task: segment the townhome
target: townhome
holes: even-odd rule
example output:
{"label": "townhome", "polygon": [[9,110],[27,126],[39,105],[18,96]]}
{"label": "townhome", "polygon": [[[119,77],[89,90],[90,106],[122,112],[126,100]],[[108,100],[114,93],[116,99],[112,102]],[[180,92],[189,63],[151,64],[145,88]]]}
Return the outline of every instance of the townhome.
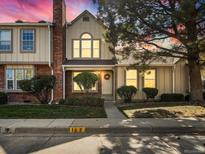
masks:
{"label": "townhome", "polygon": [[25,79],[29,79],[36,75],[45,75],[52,74],[56,76],[57,82],[54,90],[51,95],[51,99],[55,101],[72,96],[79,96],[83,94],[77,84],[72,80],[76,75],[84,71],[90,71],[97,74],[99,76],[99,80],[92,89],[93,94],[100,96],[106,99],[113,100],[119,99],[116,94],[116,89],[124,85],[132,85],[138,88],[138,92],[134,99],[143,99],[144,97],[143,93],[141,92],[143,87],[153,87],[159,89],[159,95],[163,93],[187,93],[189,90],[189,79],[186,61],[172,58],[167,59],[166,62],[162,61],[158,61],[151,63],[150,68],[144,74],[140,73],[138,67],[128,67],[135,62],[131,59],[116,62],[113,60],[114,56],[109,50],[109,42],[106,42],[103,35],[106,30],[106,26],[93,15],[89,11],[85,11],[72,21],[70,22],[66,22],[66,8],[64,0],[54,0],[53,7],[53,23],[44,22],[32,23],[17,22],[13,23],[0,23],[0,91],[4,91],[8,93],[10,102],[26,102],[35,101],[35,98],[28,93],[22,92],[19,86],[19,81]]}

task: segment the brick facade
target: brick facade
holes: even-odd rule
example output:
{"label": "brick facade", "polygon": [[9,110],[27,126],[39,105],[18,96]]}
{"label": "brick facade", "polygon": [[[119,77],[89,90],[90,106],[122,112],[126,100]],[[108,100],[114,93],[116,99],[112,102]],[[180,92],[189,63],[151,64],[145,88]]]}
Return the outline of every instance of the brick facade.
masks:
{"label": "brick facade", "polygon": [[35,71],[36,75],[51,75],[51,70],[48,65],[35,65]]}
{"label": "brick facade", "polygon": [[5,70],[4,65],[0,65],[0,90],[1,92],[4,88],[5,82]]}
{"label": "brick facade", "polygon": [[[38,100],[33,96],[29,93],[25,92],[9,92],[7,93],[8,95],[8,101],[11,102],[38,102]],[[51,71],[48,65],[35,65],[35,75],[50,75],[51,73]],[[1,65],[0,68],[0,91],[4,91],[5,89],[5,65]]]}
{"label": "brick facade", "polygon": [[[73,87],[72,89],[73,84],[72,81],[73,83],[72,78],[72,71],[66,71],[65,74],[65,94],[66,98],[72,97],[76,97],[85,96],[85,93],[76,92],[78,93],[76,93],[72,91]],[[102,92],[102,86],[101,77],[101,73],[99,76],[100,81],[99,79],[98,84],[98,91],[94,93],[92,93],[92,95],[99,96],[101,96]]]}
{"label": "brick facade", "polygon": [[56,102],[61,99],[63,98],[63,74],[62,65],[65,58],[65,47],[66,41],[65,43],[66,33],[66,10],[65,1],[63,0],[54,0],[53,3],[53,20],[54,24],[53,29],[53,67],[54,74],[57,80],[56,79],[56,84],[54,90],[54,101]]}

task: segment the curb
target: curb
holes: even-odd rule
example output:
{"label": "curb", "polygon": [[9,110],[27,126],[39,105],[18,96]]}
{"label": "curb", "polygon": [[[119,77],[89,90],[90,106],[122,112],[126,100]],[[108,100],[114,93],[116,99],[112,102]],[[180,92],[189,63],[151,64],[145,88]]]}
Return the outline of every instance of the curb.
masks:
{"label": "curb", "polygon": [[[159,134],[157,133],[164,134],[173,134],[171,133],[178,134],[197,134],[195,133],[205,134],[205,128],[203,127],[139,127],[135,128],[127,127],[122,127],[102,128],[92,128],[76,127],[59,128],[53,127],[55,128],[49,128],[25,127],[20,127],[18,128],[2,128],[0,129],[2,134],[63,134],[67,135],[72,134],[105,134],[109,133],[114,134],[140,133],[145,134],[145,133],[154,134]],[[70,132],[70,128],[74,129],[72,128],[76,129],[76,131]],[[80,131],[81,128],[84,128],[84,131]]]}

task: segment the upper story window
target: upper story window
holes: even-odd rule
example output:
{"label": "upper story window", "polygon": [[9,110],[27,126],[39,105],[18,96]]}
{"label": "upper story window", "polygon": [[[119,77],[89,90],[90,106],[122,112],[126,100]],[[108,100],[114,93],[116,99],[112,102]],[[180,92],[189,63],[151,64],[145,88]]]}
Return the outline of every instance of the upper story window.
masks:
{"label": "upper story window", "polygon": [[11,52],[12,50],[12,30],[0,30],[0,51],[7,52]]}
{"label": "upper story window", "polygon": [[82,34],[79,40],[73,40],[73,58],[83,58],[87,59],[92,58],[100,58],[100,40],[94,39],[93,39],[92,35],[88,33],[83,33],[85,34]]}
{"label": "upper story window", "polygon": [[21,51],[24,52],[35,52],[35,30],[33,29],[24,29],[22,30],[21,31]]}
{"label": "upper story window", "polygon": [[83,18],[83,22],[89,22],[90,20],[91,19],[87,16],[84,16]]}
{"label": "upper story window", "polygon": [[156,88],[156,70],[154,69],[149,70],[145,71],[144,76],[144,87],[149,88]]}

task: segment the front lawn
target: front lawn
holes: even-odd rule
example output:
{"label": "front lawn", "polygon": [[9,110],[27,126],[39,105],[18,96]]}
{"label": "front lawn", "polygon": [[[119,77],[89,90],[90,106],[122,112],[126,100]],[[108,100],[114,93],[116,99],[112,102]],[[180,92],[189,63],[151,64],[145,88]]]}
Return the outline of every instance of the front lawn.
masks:
{"label": "front lawn", "polygon": [[129,118],[172,118],[191,117],[205,117],[205,107],[201,106],[193,105],[182,105],[168,106],[164,106],[162,105],[161,107],[157,106],[158,107],[149,107],[143,108],[135,106],[130,107],[119,107],[120,110]]}
{"label": "front lawn", "polygon": [[41,119],[53,119],[58,118],[56,119],[65,118],[106,118],[106,114],[103,107],[82,107],[84,106],[78,107],[74,107],[62,105],[3,105],[1,106],[0,107],[0,119],[11,118],[17,119],[18,118]]}

